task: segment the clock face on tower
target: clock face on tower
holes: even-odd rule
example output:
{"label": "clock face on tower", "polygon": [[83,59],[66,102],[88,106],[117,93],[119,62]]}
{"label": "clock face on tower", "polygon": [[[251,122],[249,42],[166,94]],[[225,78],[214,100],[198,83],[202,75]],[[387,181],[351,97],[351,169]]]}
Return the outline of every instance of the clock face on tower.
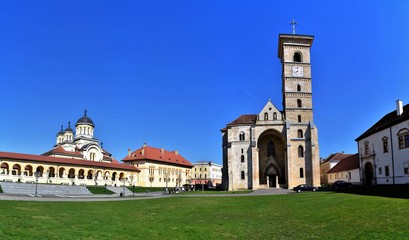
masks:
{"label": "clock face on tower", "polygon": [[303,71],[303,67],[301,66],[292,66],[292,76],[295,77],[303,77],[304,75]]}

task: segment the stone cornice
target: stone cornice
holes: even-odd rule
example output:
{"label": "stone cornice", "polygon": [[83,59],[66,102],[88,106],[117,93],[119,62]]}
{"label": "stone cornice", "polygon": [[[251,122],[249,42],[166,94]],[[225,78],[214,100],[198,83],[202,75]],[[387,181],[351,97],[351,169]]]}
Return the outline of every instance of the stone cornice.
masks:
{"label": "stone cornice", "polygon": [[285,92],[285,95],[288,97],[312,97],[312,93],[310,92]]}

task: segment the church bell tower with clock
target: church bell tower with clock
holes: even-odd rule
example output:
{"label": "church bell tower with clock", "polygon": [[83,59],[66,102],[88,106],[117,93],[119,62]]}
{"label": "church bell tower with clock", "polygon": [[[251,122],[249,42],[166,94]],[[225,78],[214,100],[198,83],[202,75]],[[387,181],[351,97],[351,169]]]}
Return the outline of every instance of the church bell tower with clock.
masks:
{"label": "church bell tower with clock", "polygon": [[320,184],[318,135],[317,130],[314,124],[313,116],[312,93],[312,84],[310,54],[311,47],[314,37],[309,35],[293,34],[279,34],[278,58],[279,56],[282,66],[282,81],[283,109],[286,127],[287,155],[288,159],[287,163],[288,177],[290,185],[291,180],[301,175],[305,175],[305,183],[316,186]]}

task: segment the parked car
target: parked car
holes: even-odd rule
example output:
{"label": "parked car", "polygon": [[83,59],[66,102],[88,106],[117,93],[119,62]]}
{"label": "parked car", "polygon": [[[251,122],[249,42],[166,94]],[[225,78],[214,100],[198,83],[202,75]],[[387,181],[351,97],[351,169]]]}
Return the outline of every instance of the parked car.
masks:
{"label": "parked car", "polygon": [[331,185],[331,189],[337,191],[349,189],[352,187],[352,184],[348,182],[342,180],[338,180],[336,181],[332,184]]}
{"label": "parked car", "polygon": [[302,191],[314,191],[314,192],[318,190],[318,188],[311,186],[310,186],[306,184],[302,184],[300,185],[299,185],[293,188],[293,190],[297,192],[298,193],[300,193]]}

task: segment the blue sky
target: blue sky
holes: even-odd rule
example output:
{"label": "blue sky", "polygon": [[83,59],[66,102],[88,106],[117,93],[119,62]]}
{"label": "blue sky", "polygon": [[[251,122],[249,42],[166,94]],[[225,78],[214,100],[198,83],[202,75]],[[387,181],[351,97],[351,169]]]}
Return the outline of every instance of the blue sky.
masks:
{"label": "blue sky", "polygon": [[320,154],[323,158],[334,152],[357,153],[355,139],[388,112],[395,110],[395,100],[400,99],[409,104],[409,26],[409,1],[156,1],[124,1],[0,1],[0,151],[41,154],[51,149],[61,125],[67,126],[69,120],[72,127],[87,109],[96,126],[95,135],[117,159],[122,159],[130,147],[133,151],[145,143],[154,147],[176,150],[191,162],[206,160],[221,163],[222,154],[220,129],[241,115],[259,113],[269,98],[282,111],[281,78],[281,66],[277,54],[278,33],[291,33],[290,21],[293,17],[298,22],[297,33],[315,36],[312,51],[312,67],[314,119],[319,131]]}

